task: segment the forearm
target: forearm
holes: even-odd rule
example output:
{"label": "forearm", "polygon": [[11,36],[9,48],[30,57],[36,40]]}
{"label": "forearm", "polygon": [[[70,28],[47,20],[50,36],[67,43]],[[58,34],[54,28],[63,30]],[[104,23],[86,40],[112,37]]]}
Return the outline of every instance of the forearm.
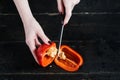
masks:
{"label": "forearm", "polygon": [[29,22],[29,19],[30,21],[33,17],[32,13],[29,6],[28,0],[13,0],[16,6],[21,18],[23,23],[25,23]]}

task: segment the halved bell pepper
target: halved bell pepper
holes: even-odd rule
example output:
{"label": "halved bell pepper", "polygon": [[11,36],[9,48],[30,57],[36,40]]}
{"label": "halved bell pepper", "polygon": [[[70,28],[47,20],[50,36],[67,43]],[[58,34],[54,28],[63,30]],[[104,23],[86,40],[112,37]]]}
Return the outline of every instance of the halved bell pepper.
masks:
{"label": "halved bell pepper", "polygon": [[56,64],[57,65],[67,71],[74,72],[72,71],[77,71],[78,70],[81,65],[82,67],[83,61],[83,59],[80,54],[73,50],[73,49],[66,45],[62,45],[60,49],[61,51],[60,55],[57,55],[54,61]]}
{"label": "halved bell pepper", "polygon": [[40,45],[36,51],[36,53],[35,53],[38,61],[41,66],[44,67],[48,66],[51,62],[52,63],[57,53],[56,45],[53,41],[50,45],[44,44]]}
{"label": "halved bell pepper", "polygon": [[72,72],[78,70],[79,68],[83,63],[83,59],[80,54],[73,50],[73,49],[66,45],[62,45],[60,48],[60,53],[58,54],[57,52],[56,43],[52,42],[50,45],[44,44],[40,46],[37,50],[36,55],[40,65],[44,67],[48,66],[49,64],[53,62],[53,59],[56,64],[57,65],[67,71],[71,71]]}

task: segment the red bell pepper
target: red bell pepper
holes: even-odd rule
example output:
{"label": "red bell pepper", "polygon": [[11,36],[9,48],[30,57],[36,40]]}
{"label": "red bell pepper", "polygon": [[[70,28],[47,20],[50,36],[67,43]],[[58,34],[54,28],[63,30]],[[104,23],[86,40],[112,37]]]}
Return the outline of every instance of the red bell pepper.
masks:
{"label": "red bell pepper", "polygon": [[36,51],[36,56],[38,61],[41,66],[45,67],[49,65],[51,63],[52,63],[57,53],[56,45],[53,41],[50,45],[44,44],[40,45],[40,46]]}
{"label": "red bell pepper", "polygon": [[57,52],[56,43],[52,42],[50,45],[44,44],[41,45],[36,51],[36,55],[40,65],[44,67],[48,66],[50,64],[54,61],[56,64],[57,65],[67,71],[71,71],[72,72],[78,70],[81,65],[82,67],[83,61],[83,59],[80,54],[75,51],[68,46],[66,45],[62,45],[60,49],[60,53],[58,56]]}
{"label": "red bell pepper", "polygon": [[80,66],[82,66],[83,63],[83,59],[80,54],[75,51],[68,46],[66,45],[62,45],[60,49],[61,49],[61,56],[57,55],[59,56],[56,56],[55,60],[54,60],[56,64],[57,65],[67,71],[74,72],[72,71],[77,71],[78,70]]}

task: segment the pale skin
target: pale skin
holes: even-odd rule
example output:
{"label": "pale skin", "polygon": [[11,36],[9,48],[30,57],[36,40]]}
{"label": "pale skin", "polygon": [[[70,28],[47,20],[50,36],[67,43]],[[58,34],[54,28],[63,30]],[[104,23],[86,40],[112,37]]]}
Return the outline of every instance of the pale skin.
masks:
{"label": "pale skin", "polygon": [[[34,17],[29,6],[28,0],[13,0],[15,4],[20,15],[21,19],[23,23],[25,34],[26,43],[28,46],[36,62],[38,63],[38,61],[35,55],[36,46],[40,46],[41,44],[38,39],[38,38],[42,39],[42,40],[44,43],[49,45],[49,43],[50,39],[46,36],[41,26],[38,22]],[[65,19],[64,17],[63,25],[66,25],[70,19],[72,15],[72,11],[75,6],[76,5],[81,1],[79,0],[57,0],[58,8],[59,13],[64,14],[65,14]]]}

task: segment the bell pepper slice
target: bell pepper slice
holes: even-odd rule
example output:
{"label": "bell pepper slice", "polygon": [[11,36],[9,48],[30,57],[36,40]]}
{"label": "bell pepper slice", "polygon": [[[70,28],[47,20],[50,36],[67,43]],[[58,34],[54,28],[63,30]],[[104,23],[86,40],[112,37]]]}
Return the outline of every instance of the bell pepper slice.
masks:
{"label": "bell pepper slice", "polygon": [[57,65],[67,71],[74,72],[72,71],[77,71],[78,70],[81,65],[82,67],[83,61],[83,59],[81,55],[72,49],[68,46],[66,45],[62,45],[60,49],[61,50],[61,54],[60,52],[61,55],[57,55],[54,61],[56,64]]}
{"label": "bell pepper slice", "polygon": [[45,44],[40,45],[36,51],[36,53],[35,53],[38,61],[39,63],[39,65],[43,66],[41,67],[46,67],[47,66],[51,63],[52,63],[57,53],[56,45],[57,44],[53,42],[49,45]]}

